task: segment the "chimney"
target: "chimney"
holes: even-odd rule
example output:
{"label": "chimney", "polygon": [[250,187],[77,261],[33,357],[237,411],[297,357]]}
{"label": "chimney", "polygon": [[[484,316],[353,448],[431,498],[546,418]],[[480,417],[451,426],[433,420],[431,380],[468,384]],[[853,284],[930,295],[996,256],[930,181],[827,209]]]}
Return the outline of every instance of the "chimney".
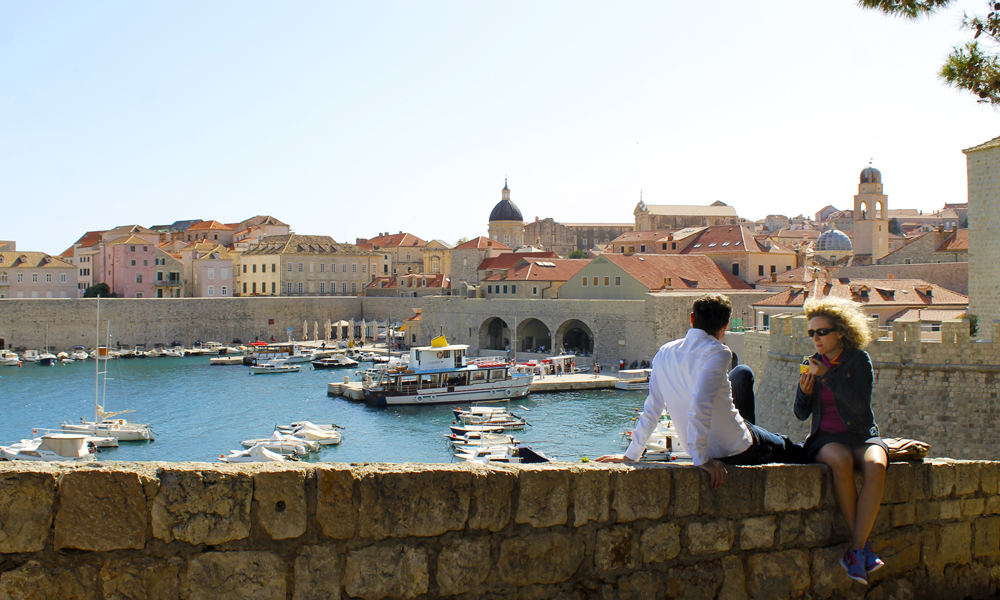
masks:
{"label": "chimney", "polygon": [[670,277],[664,277],[664,282],[663,289],[671,290],[673,289],[672,282],[672,278]]}
{"label": "chimney", "polygon": [[771,273],[770,275],[771,281],[772,283],[776,282],[777,274],[778,273]]}
{"label": "chimney", "polygon": [[895,279],[895,274],[890,273],[888,274],[887,275],[887,279],[889,279],[890,280]]}
{"label": "chimney", "polygon": [[937,229],[938,229],[938,233],[943,233],[944,231],[944,225],[939,225]]}
{"label": "chimney", "polygon": [[825,282],[828,286],[833,284],[833,280],[832,273],[828,268],[825,272]]}
{"label": "chimney", "polygon": [[535,222],[538,222],[539,221],[539,217],[537,215],[535,218]]}

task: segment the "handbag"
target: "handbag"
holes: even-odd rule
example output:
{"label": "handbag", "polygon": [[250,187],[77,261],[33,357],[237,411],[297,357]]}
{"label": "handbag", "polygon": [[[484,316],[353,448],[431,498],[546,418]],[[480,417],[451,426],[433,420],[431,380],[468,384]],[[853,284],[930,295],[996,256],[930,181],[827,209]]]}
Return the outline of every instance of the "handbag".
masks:
{"label": "handbag", "polygon": [[924,459],[928,453],[931,446],[927,443],[922,441],[903,438],[883,438],[889,449],[889,462],[919,461]]}

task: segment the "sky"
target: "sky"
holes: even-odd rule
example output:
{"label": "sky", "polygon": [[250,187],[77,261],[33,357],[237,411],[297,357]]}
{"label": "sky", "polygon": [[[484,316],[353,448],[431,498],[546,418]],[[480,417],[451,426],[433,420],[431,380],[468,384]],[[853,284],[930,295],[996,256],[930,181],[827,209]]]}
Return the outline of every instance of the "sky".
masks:
{"label": "sky", "polygon": [[223,0],[210,2],[0,2],[0,239],[17,241],[17,249],[61,253],[87,231],[129,224],[149,226],[191,218],[233,223],[258,214],[274,215],[300,234],[329,235],[339,242],[399,231],[449,242],[486,234],[489,211],[500,200],[505,178],[526,221],[549,217],[562,222],[632,222],[636,202],[703,205],[722,200],[747,219],[815,213],[825,205],[851,209],[860,171],[871,162],[881,171],[889,208],[935,209],[967,198],[966,161],[961,151],[1000,135],[1000,113],[942,82],[936,75],[951,48],[968,37],[958,29],[962,10],[984,12],[985,2],[967,0],[932,18],[912,23],[861,9],[852,0],[740,2],[570,1],[272,2]]}

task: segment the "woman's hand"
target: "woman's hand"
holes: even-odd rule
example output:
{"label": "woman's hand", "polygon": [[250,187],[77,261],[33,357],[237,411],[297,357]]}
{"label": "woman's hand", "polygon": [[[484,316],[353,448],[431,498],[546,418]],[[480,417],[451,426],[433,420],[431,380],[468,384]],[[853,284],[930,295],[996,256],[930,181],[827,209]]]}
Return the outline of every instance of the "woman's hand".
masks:
{"label": "woman's hand", "polygon": [[810,358],[810,374],[811,374],[817,377],[822,377],[829,369],[820,361],[814,358]]}
{"label": "woman's hand", "polygon": [[800,376],[800,381],[799,385],[802,392],[807,395],[812,395],[814,388],[815,376],[809,373],[805,373]]}

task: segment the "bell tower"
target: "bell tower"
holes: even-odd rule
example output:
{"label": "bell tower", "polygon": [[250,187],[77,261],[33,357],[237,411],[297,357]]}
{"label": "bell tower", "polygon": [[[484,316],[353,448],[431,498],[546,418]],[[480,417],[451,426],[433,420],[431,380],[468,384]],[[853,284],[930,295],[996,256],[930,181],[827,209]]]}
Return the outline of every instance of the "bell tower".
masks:
{"label": "bell tower", "polygon": [[854,196],[853,229],[854,234],[853,249],[855,256],[864,255],[871,255],[871,265],[889,253],[889,244],[887,196],[883,192],[880,172],[870,165],[861,172],[858,194]]}

